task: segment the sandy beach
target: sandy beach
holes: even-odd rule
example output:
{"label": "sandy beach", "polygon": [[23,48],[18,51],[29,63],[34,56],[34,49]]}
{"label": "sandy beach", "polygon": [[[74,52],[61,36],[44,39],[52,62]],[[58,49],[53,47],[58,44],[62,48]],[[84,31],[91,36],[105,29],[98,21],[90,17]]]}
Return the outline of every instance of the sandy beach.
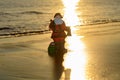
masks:
{"label": "sandy beach", "polygon": [[[68,49],[68,53],[65,56],[64,66],[69,69],[71,69],[71,74],[69,71],[65,73],[69,75],[69,78],[66,79],[62,78],[62,80],[109,80],[120,80],[120,42],[119,34],[117,34],[115,35],[93,36],[89,37],[85,37],[75,36],[74,35],[70,38],[69,36],[66,40],[66,48]],[[35,35],[18,37],[8,38],[0,39],[0,80],[53,80],[53,66],[52,59],[48,56],[47,51],[48,44],[52,41],[50,38],[50,33],[46,33],[48,34]],[[78,47],[76,46],[74,46],[72,45],[78,45]],[[84,43],[84,48],[82,47],[83,45]],[[73,42],[76,41],[76,43]],[[69,47],[72,46],[73,46],[73,47]],[[82,40],[82,44],[81,42]]]}
{"label": "sandy beach", "polygon": [[52,67],[51,63],[49,59],[50,59],[47,54],[47,47],[51,39],[49,37],[50,34],[46,34],[44,35],[36,35],[30,36],[18,37],[2,39],[0,41],[0,80],[49,80],[47,79],[52,80],[51,78],[52,71]]}

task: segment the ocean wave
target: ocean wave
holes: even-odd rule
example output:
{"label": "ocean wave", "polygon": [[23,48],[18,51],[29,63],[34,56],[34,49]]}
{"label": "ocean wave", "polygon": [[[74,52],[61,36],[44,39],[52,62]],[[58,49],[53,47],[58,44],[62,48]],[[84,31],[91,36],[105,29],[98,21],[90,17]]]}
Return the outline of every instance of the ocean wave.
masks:
{"label": "ocean wave", "polygon": [[100,20],[93,20],[92,23],[98,23],[96,24],[105,23],[109,23],[116,22],[120,22],[120,19],[104,19]]}
{"label": "ocean wave", "polygon": [[[49,33],[49,30],[42,30],[40,31],[32,31],[20,32],[7,33],[0,34],[0,38],[11,37],[18,37],[22,36],[31,35],[42,34]],[[10,28],[5,28],[8,29]]]}
{"label": "ocean wave", "polygon": [[0,30],[12,30],[14,28],[5,27],[1,27]]}
{"label": "ocean wave", "polygon": [[19,13],[21,14],[45,14],[43,12],[35,11],[26,11],[24,12]]}
{"label": "ocean wave", "polygon": [[95,19],[91,20],[86,20],[80,21],[81,25],[80,26],[95,25],[104,24],[110,23],[119,22],[120,22],[120,19],[101,19],[93,20]]}
{"label": "ocean wave", "polygon": [[0,16],[5,15],[11,15],[11,13],[4,12],[0,12]]}
{"label": "ocean wave", "polygon": [[5,15],[3,16],[7,15],[11,15],[9,16],[20,14],[46,14],[44,12],[34,11],[25,11],[21,12],[9,12],[11,13],[5,12],[0,12],[0,16],[2,16]]}

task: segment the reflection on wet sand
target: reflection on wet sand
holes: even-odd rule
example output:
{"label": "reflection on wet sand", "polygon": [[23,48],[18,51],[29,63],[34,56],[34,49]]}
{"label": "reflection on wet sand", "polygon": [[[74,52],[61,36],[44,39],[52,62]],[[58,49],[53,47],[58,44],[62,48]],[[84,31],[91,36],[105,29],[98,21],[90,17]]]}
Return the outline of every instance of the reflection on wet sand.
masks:
{"label": "reflection on wet sand", "polygon": [[59,61],[60,57],[59,59],[55,59],[53,60],[54,64],[53,62],[54,65],[53,70],[53,74],[54,80],[72,80],[70,79],[71,73],[71,69],[70,68],[66,69],[68,68],[65,69],[63,65],[62,66],[63,60],[61,61],[60,59]]}
{"label": "reflection on wet sand", "polygon": [[64,68],[62,64],[63,60],[63,55],[60,51],[58,54],[57,52],[57,56],[56,54],[54,58],[53,57],[54,67],[53,71],[54,73],[54,80],[59,80],[64,70]]}
{"label": "reflection on wet sand", "polygon": [[73,35],[72,37],[69,37],[65,40],[67,40],[67,44],[68,52],[69,53],[65,54],[64,59],[63,66],[64,64],[65,69],[70,69],[71,71],[70,76],[70,80],[85,80],[85,70],[86,60],[87,62],[86,58],[85,51],[84,52],[85,47],[82,41],[80,39],[83,37]]}
{"label": "reflection on wet sand", "polygon": [[84,38],[79,36],[74,35],[72,36],[67,38],[66,41],[66,47],[68,50],[68,52],[67,53],[63,55],[61,54],[57,55],[54,59],[54,74],[55,80],[60,80],[58,79],[63,80],[85,80],[85,70],[86,62],[87,61],[86,58],[85,50],[84,52],[85,47],[82,41],[81,42],[81,38]]}

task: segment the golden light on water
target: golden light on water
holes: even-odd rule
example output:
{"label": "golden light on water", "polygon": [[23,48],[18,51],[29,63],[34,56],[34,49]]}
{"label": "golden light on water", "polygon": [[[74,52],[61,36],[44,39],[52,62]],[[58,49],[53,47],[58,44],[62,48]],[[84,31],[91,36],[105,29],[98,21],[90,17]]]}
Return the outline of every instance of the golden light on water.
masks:
{"label": "golden light on water", "polygon": [[64,19],[66,23],[67,26],[73,26],[81,24],[79,22],[79,18],[77,16],[76,9],[77,7],[76,6],[79,1],[80,0],[62,0],[65,8],[64,9]]}
{"label": "golden light on water", "polygon": [[[83,42],[80,40],[84,37],[80,36],[76,36],[73,32],[72,35],[72,36],[66,38],[66,48],[68,49],[68,53],[66,55],[65,53],[64,60],[63,64],[66,69],[71,69],[70,78],[70,80],[83,80],[87,79],[85,77],[85,72],[86,60],[87,62],[86,57],[85,50],[85,46]],[[72,32],[76,30],[77,29],[73,26],[80,25],[80,23],[79,19],[77,15],[76,8],[78,7],[76,7],[78,3],[81,0],[62,0],[65,7],[64,10],[64,19],[66,23],[66,25],[71,27]]]}

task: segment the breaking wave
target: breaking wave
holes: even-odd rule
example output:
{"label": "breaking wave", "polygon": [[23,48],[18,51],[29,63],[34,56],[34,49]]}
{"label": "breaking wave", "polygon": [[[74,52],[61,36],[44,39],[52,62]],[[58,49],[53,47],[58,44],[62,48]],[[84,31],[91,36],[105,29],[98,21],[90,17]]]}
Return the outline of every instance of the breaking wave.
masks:
{"label": "breaking wave", "polygon": [[[43,30],[39,31],[32,31],[20,32],[7,33],[0,34],[0,38],[15,37],[17,37],[30,35],[43,34],[49,33],[49,30]],[[6,27],[6,29],[7,29],[7,28]]]}
{"label": "breaking wave", "polygon": [[92,19],[94,20],[83,21],[85,20],[79,22],[82,24],[80,26],[92,25],[105,24],[109,23],[120,22],[120,19],[98,19],[96,20]]}

